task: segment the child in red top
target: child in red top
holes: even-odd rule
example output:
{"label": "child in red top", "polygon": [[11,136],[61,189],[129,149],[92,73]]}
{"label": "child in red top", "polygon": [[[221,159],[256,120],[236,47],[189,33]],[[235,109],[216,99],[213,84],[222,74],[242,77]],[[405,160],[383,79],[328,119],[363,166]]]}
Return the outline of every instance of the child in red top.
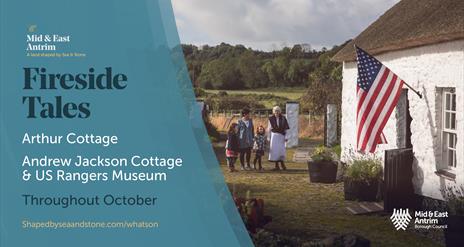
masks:
{"label": "child in red top", "polygon": [[227,134],[226,151],[226,156],[227,162],[229,169],[230,172],[235,172],[237,171],[234,166],[234,165],[236,161],[240,150],[239,148],[238,131],[238,127],[237,123],[232,123],[229,128],[229,130]]}

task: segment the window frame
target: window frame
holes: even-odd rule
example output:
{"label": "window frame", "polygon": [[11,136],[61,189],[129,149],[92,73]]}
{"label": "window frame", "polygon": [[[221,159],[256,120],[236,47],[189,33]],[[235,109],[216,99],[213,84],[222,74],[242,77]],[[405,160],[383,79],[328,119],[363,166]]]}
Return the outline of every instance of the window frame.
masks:
{"label": "window frame", "polygon": [[[443,88],[441,92],[442,101],[441,108],[441,128],[440,132],[441,140],[441,157],[442,167],[451,171],[455,171],[457,167],[457,151],[456,147],[457,143],[457,101],[455,88]],[[449,155],[449,151],[453,152],[452,162],[450,166]],[[453,143],[454,143],[453,147],[449,147],[449,142],[450,138],[454,138]],[[450,128],[453,126],[452,121],[452,116],[454,113],[454,129]],[[449,105],[447,105],[447,95],[449,95]],[[446,127],[447,119],[449,122],[449,128]],[[447,118],[447,113],[449,113],[449,118]],[[454,104],[454,110],[452,109]],[[454,102],[452,101],[454,97]]]}

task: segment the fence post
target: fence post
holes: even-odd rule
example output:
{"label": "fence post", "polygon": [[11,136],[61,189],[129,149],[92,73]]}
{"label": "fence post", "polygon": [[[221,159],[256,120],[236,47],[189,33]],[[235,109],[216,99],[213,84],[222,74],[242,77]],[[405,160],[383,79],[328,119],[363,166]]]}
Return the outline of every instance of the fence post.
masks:
{"label": "fence post", "polygon": [[287,147],[290,147],[289,148],[298,146],[298,142],[299,132],[298,128],[299,122],[299,103],[297,102],[290,101],[286,103],[286,116],[290,129],[288,130],[286,135],[288,140],[287,143]]}
{"label": "fence post", "polygon": [[325,134],[326,139],[325,144],[330,147],[336,144],[337,140],[337,109],[335,104],[329,104],[327,106],[325,126],[326,124],[326,136]]}

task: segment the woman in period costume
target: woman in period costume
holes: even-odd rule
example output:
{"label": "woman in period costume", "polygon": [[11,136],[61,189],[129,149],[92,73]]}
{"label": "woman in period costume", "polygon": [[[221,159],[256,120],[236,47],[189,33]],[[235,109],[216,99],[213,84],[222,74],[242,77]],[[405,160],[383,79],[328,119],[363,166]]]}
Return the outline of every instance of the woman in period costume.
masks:
{"label": "woman in period costume", "polygon": [[[240,162],[242,170],[251,170],[250,162],[251,156],[251,152],[254,142],[254,128],[252,120],[250,117],[250,109],[242,109],[242,118],[238,122],[239,148],[240,146]],[[246,168],[245,165],[245,159],[246,161]]]}
{"label": "woman in period costume", "polygon": [[[281,114],[281,110],[279,106],[275,106],[273,109],[273,116],[269,117],[268,128],[268,138],[270,142],[269,161],[275,162],[275,166],[274,170],[279,170],[281,169],[286,170],[286,166],[285,166],[284,162],[286,158],[286,149],[285,144],[287,140],[286,133],[288,129],[290,129],[286,118]],[[281,164],[281,168],[279,168],[279,163]]]}

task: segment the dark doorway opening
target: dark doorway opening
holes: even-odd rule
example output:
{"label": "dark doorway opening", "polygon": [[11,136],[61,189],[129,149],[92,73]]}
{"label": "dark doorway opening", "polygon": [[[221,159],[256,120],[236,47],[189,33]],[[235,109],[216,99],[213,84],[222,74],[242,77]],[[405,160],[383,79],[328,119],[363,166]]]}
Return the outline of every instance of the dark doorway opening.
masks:
{"label": "dark doorway opening", "polygon": [[397,106],[396,113],[398,135],[397,138],[397,143],[398,149],[386,150],[385,155],[384,178],[385,182],[384,193],[384,210],[389,212],[399,208],[415,208],[415,196],[412,182],[413,174],[412,166],[414,157],[411,140],[411,129],[410,127],[412,119],[409,109],[408,90],[404,89]]}

